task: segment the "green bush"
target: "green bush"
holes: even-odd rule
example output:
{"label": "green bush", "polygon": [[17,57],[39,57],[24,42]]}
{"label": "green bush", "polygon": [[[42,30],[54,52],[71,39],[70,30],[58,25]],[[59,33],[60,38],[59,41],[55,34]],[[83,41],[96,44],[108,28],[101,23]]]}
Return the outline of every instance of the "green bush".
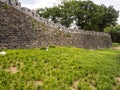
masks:
{"label": "green bush", "polygon": [[112,43],[112,46],[116,46],[114,47],[119,46],[120,46],[120,43]]}
{"label": "green bush", "polygon": [[105,32],[110,34],[113,42],[117,42],[120,43],[120,25],[115,25],[117,26],[111,26],[104,29]]}
{"label": "green bush", "polygon": [[4,4],[1,6],[5,9],[9,9],[9,5],[5,3],[6,4]]}
{"label": "green bush", "polygon": [[49,46],[49,48],[56,48],[56,46]]}

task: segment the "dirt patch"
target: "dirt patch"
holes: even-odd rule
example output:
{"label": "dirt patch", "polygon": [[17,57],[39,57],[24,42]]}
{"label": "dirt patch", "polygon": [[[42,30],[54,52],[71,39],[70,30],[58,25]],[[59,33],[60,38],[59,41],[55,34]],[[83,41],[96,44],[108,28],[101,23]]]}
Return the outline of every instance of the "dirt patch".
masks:
{"label": "dirt patch", "polygon": [[18,71],[17,67],[11,67],[8,69],[4,69],[7,71],[12,73],[13,74],[17,73],[19,70]]}
{"label": "dirt patch", "polygon": [[120,84],[120,77],[116,77],[115,80],[117,80]]}
{"label": "dirt patch", "polygon": [[80,80],[75,80],[77,81],[74,81],[72,85],[71,90],[78,90],[78,85]]}
{"label": "dirt patch", "polygon": [[37,81],[28,81],[28,84],[31,84],[32,83],[36,86],[42,85],[44,83],[40,80],[35,80]]}
{"label": "dirt patch", "polygon": [[[74,81],[72,85],[71,90],[78,90],[78,85],[80,81],[81,80],[78,80]],[[95,86],[91,84],[90,85],[91,90],[97,90]]]}
{"label": "dirt patch", "polygon": [[91,84],[91,86],[90,84],[91,90],[96,90],[96,87]]}
{"label": "dirt patch", "polygon": [[120,77],[115,77],[116,83],[113,87],[113,90],[120,90],[120,89],[118,89],[120,86]]}
{"label": "dirt patch", "polygon": [[34,81],[34,83],[36,86],[41,85],[44,83],[41,81]]}
{"label": "dirt patch", "polygon": [[120,46],[118,47],[112,47],[112,49],[120,50]]}

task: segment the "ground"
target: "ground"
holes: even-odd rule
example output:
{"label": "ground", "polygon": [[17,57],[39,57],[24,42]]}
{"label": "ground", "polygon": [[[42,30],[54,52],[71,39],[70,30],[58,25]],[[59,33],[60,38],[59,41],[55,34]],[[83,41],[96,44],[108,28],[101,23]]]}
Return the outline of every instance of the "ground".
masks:
{"label": "ground", "polygon": [[[88,50],[80,48],[70,47],[50,46],[47,51],[45,47],[41,48],[27,49],[20,49],[4,50],[6,53],[6,55],[0,55],[0,90],[120,90],[120,50],[111,48],[110,49],[92,50]],[[118,46],[113,46],[116,47],[120,47]]]}
{"label": "ground", "polygon": [[117,47],[112,47],[113,49],[120,50],[120,46],[115,46]]}

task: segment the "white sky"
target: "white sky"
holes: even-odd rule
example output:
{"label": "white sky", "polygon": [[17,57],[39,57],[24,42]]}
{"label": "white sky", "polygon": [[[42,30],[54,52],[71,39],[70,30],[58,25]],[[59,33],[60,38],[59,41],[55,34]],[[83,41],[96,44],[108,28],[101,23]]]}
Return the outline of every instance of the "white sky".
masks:
{"label": "white sky", "polygon": [[[60,0],[19,0],[24,8],[25,7],[32,9],[42,8],[47,7],[51,7],[60,3]],[[103,4],[107,6],[113,5],[115,9],[120,11],[120,0],[92,0],[93,2],[100,5],[101,4]],[[118,22],[120,25],[120,17],[118,18]],[[119,15],[120,16],[120,12]]]}

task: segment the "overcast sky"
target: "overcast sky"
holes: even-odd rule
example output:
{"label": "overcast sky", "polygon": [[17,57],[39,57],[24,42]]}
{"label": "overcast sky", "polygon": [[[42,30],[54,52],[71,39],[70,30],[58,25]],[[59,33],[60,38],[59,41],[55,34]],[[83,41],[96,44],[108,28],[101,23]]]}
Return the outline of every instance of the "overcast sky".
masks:
{"label": "overcast sky", "polygon": [[[60,3],[59,1],[61,0],[19,0],[21,3],[23,7],[27,7],[31,9],[42,8],[47,7],[51,7]],[[100,5],[101,4],[105,4],[107,6],[113,5],[115,9],[120,11],[120,0],[92,0],[93,2]],[[120,25],[120,17],[118,18],[118,22]],[[118,15],[120,16],[120,14]]]}

